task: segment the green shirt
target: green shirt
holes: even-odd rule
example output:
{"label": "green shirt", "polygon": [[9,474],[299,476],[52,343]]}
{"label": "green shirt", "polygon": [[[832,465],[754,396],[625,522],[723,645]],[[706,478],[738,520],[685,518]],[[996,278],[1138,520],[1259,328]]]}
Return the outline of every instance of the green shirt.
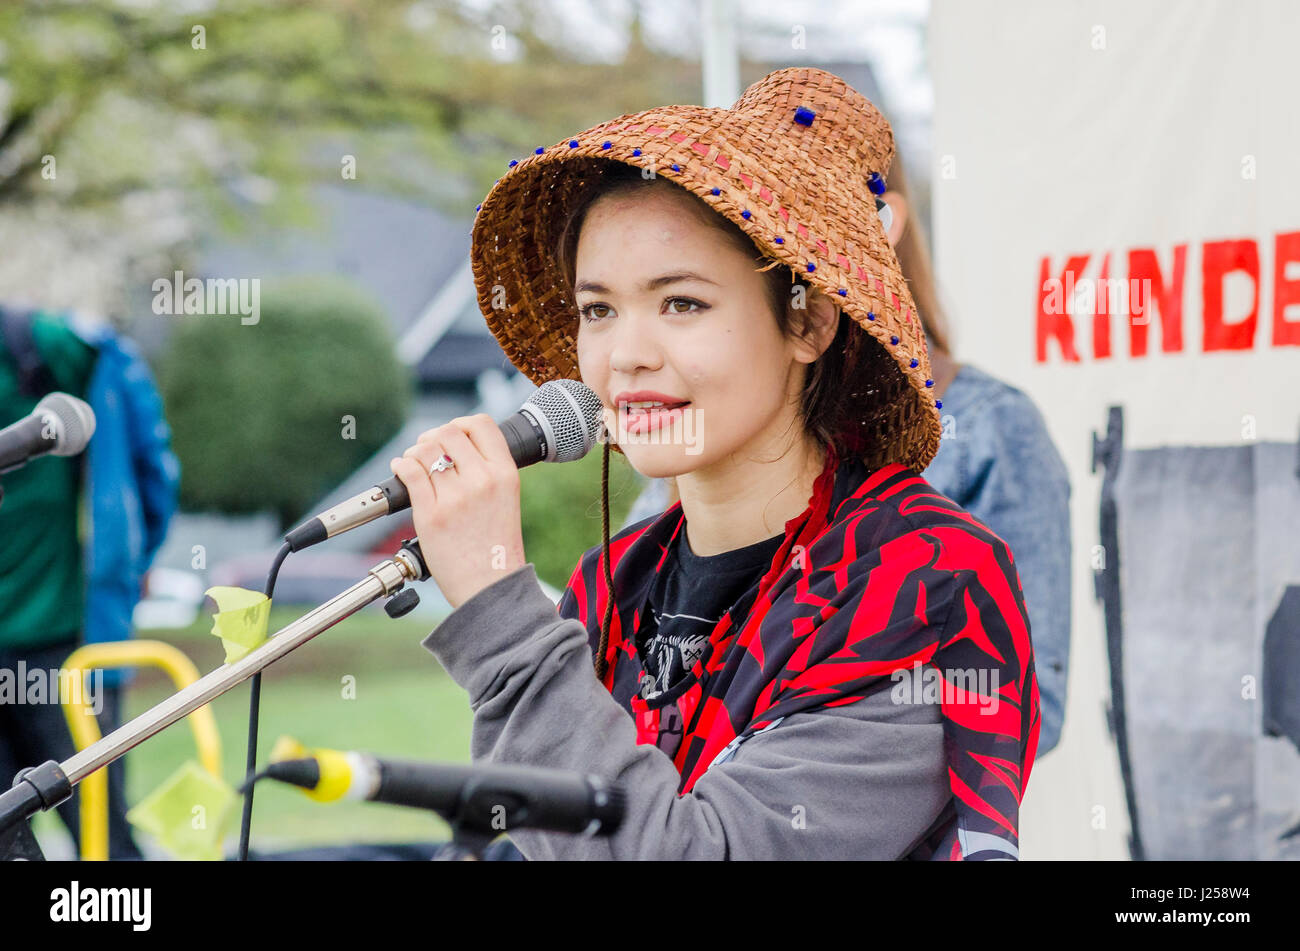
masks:
{"label": "green shirt", "polygon": [[[0,500],[0,648],[37,647],[80,636],[83,619],[85,580],[78,529],[80,474],[84,454],[72,457],[43,456],[0,476],[5,495]],[[97,351],[80,338],[60,315],[38,313],[33,322],[33,340],[59,390],[82,399],[86,394]],[[28,415],[40,400],[20,393],[14,361],[0,339],[0,429]]]}

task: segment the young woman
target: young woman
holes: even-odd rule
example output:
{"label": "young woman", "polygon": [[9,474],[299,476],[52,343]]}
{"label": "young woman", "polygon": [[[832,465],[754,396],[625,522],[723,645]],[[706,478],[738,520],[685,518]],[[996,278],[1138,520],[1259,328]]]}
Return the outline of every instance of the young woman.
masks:
{"label": "young woman", "polygon": [[[944,402],[945,431],[937,454],[922,474],[927,482],[991,528],[1013,550],[1030,620],[1042,714],[1037,758],[1054,748],[1060,739],[1066,703],[1071,629],[1070,488],[1068,472],[1038,409],[1027,394],[975,366],[954,359],[923,228],[915,213],[902,161],[896,156],[887,175],[888,189],[877,199],[890,207],[885,231],[913,297],[926,338],[936,398]],[[624,528],[659,514],[679,499],[673,478],[651,480],[628,513]]]}
{"label": "young woman", "polygon": [[[580,376],[606,408],[603,544],[582,555],[558,608],[542,592],[521,541],[518,474],[499,429],[487,416],[464,417],[426,433],[392,467],[410,489],[415,524],[431,573],[455,610],[423,643],[468,692],[474,709],[473,759],[579,770],[619,781],[627,791],[627,816],[615,836],[588,839],[513,829],[510,836],[528,858],[1017,858],[1019,805],[1032,764],[1039,726],[1037,689],[1024,604],[1011,552],[1000,538],[918,476],[938,448],[939,418],[924,335],[874,206],[894,149],[888,125],[868,101],[829,72],[799,67],[771,73],[728,110],[673,105],[614,119],[513,164],[479,208],[472,254],[481,307],[508,356],[535,381]],[[682,498],[656,519],[608,536],[607,464],[611,447],[647,476],[675,476]]]}

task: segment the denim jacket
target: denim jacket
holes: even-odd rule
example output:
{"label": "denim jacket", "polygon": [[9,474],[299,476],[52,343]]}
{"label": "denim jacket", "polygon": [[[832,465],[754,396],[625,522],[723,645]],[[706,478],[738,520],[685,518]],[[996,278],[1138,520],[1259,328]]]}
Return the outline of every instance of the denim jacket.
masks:
{"label": "denim jacket", "polygon": [[1059,742],[1065,706],[1071,626],[1070,517],[1068,472],[1049,435],[1039,410],[1025,393],[970,365],[963,365],[941,396],[943,432],[939,451],[923,474],[926,480],[993,530],[1010,548],[1022,583],[1038,675],[1042,721],[1037,754],[1041,756]]}
{"label": "denim jacket", "polygon": [[[1041,721],[1037,757],[1053,748],[1059,741],[1065,707],[1071,623],[1069,474],[1034,403],[1021,391],[972,366],[963,364],[942,395],[943,435],[939,451],[922,475],[932,486],[962,506],[1004,540],[1012,552],[1024,594],[1039,683]],[[625,527],[664,510],[667,505],[667,480],[655,479],[641,493],[624,523]]]}

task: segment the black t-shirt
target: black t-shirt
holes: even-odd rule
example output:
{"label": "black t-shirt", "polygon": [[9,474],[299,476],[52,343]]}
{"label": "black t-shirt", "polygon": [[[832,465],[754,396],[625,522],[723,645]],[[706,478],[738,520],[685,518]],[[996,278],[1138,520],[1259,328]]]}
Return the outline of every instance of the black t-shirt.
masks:
{"label": "black t-shirt", "polygon": [[637,634],[636,644],[646,676],[641,683],[641,695],[653,708],[674,698],[688,686],[690,672],[706,647],[710,636],[723,615],[765,574],[784,539],[784,533],[746,547],[710,556],[698,556],[690,549],[685,524],[675,539],[649,596],[648,615]]}

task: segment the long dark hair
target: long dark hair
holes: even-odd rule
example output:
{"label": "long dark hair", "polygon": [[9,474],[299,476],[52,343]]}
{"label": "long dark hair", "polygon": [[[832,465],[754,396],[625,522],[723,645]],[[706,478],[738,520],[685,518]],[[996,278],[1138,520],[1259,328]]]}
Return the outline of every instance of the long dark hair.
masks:
{"label": "long dark hair", "polygon": [[[876,383],[890,368],[892,357],[856,322],[841,311],[834,340],[807,370],[799,407],[801,423],[823,453],[832,446],[838,458],[860,455],[872,470],[883,462],[872,457],[877,451],[863,435],[864,417],[871,416]],[[746,232],[697,197],[664,177],[645,177],[639,168],[619,162],[596,160],[584,191],[574,200],[558,232],[557,257],[568,282],[569,300],[575,299],[577,242],[587,213],[598,198],[656,187],[672,188],[690,197],[706,224],[717,229],[765,275],[771,311],[781,333],[787,337],[806,336],[814,327],[809,308],[791,306],[798,286],[803,300],[814,289],[788,266],[764,257]],[[609,592],[595,664],[597,677],[604,680],[610,625],[615,605],[610,557],[608,479],[610,439],[603,443],[601,503],[605,583]]]}

